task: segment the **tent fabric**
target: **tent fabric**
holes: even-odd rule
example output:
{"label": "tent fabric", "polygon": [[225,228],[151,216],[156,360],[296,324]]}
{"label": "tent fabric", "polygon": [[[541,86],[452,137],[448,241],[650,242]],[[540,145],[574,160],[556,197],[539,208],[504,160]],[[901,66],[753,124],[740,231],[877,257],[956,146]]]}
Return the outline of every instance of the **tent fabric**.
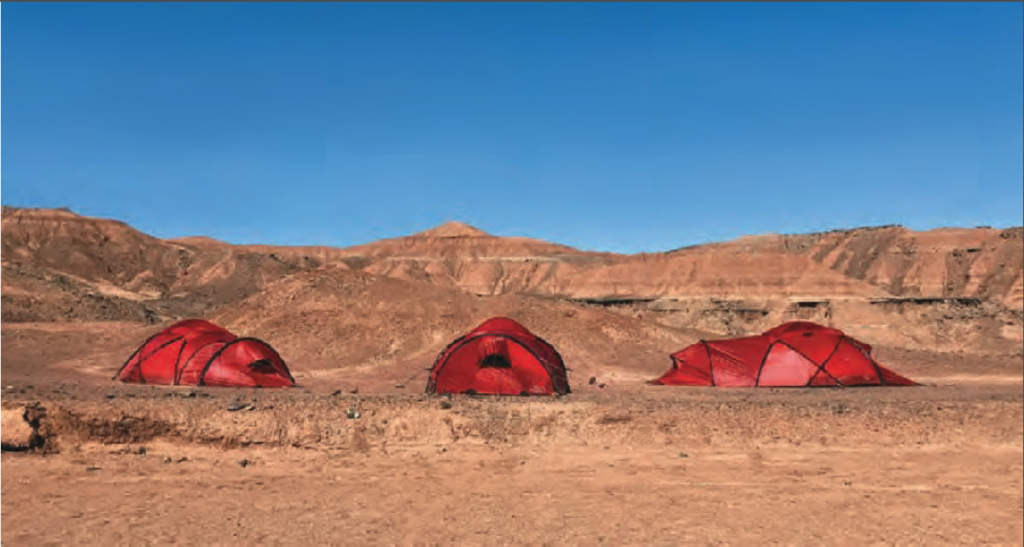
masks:
{"label": "tent fabric", "polygon": [[467,334],[455,340],[439,354],[432,367],[426,393],[448,394],[453,393],[508,395],[540,395],[567,394],[570,390],[563,360],[554,347],[515,321],[501,316],[486,321]]}
{"label": "tent fabric", "polygon": [[284,387],[296,385],[282,357],[270,346],[256,338],[241,338],[221,327],[202,319],[189,319],[174,324],[152,336],[128,358],[115,377],[123,382],[144,384],[237,387]]}
{"label": "tent fabric", "polygon": [[879,364],[871,356],[871,346],[846,335],[842,331],[808,322],[797,321],[784,324],[769,330],[760,335],[725,340],[701,341],[672,355],[673,367],[652,383],[662,385],[741,387],[902,386],[917,384]]}

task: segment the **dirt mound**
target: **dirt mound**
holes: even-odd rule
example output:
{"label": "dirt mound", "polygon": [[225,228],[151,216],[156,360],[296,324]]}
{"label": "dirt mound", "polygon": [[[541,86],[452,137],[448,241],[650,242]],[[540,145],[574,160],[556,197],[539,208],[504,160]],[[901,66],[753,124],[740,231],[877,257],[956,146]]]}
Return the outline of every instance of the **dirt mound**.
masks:
{"label": "dirt mound", "polygon": [[394,279],[330,266],[284,278],[254,295],[221,311],[214,319],[239,334],[259,337],[274,345],[286,357],[300,384],[314,381],[377,382],[379,387],[407,383],[419,390],[434,359],[451,341],[491,316],[512,317],[557,347],[571,371],[570,381],[580,386],[593,374],[607,382],[641,382],[666,367],[668,352],[698,339],[703,334],[692,330],[670,328],[598,309],[590,309],[555,300],[516,296],[480,297],[426,283]]}

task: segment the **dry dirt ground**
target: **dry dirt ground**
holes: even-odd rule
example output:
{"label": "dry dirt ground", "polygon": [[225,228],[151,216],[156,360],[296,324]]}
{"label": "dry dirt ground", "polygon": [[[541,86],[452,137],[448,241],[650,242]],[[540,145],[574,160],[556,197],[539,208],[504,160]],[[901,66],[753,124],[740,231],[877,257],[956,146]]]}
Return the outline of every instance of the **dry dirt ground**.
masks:
{"label": "dry dirt ground", "polygon": [[[33,451],[2,454],[3,546],[132,545],[913,545],[1021,545],[1024,400],[1021,356],[989,357],[880,349],[892,367],[926,383],[914,388],[728,390],[609,384],[603,390],[573,377],[575,393],[563,398],[449,398],[420,396],[421,385],[355,393],[344,377],[331,384],[299,376],[305,387],[288,390],[227,390],[118,385],[108,381],[138,330],[105,328],[102,335],[87,325],[45,328],[3,326],[3,407],[20,413],[28,406],[45,444]],[[102,350],[72,358],[85,345]]]}

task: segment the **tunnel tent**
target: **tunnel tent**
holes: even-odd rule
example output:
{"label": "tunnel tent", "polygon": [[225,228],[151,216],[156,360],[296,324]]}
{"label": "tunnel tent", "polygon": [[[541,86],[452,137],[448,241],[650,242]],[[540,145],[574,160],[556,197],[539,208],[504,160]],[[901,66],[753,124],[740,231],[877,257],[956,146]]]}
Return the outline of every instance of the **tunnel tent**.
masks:
{"label": "tunnel tent", "polygon": [[276,350],[261,340],[249,337],[238,337],[229,331],[208,321],[200,319],[189,319],[174,324],[153,335],[132,353],[114,377],[122,382],[143,384],[236,387],[281,387],[294,386],[295,382],[286,364]]}
{"label": "tunnel tent", "polygon": [[782,324],[757,336],[720,340],[700,341],[672,355],[672,368],[651,383],[659,385],[742,387],[896,386],[916,385],[913,381],[898,374],[879,364],[871,355],[872,347],[838,330],[808,322],[799,321]]}

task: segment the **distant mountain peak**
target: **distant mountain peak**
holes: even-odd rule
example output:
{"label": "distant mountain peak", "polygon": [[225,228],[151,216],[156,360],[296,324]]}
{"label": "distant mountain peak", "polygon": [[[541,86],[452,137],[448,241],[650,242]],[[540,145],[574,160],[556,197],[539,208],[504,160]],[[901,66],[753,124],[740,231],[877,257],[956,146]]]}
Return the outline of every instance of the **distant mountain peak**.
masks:
{"label": "distant mountain peak", "polygon": [[453,238],[458,237],[485,237],[490,235],[487,232],[465,223],[457,221],[449,221],[435,227],[413,235],[415,237]]}

